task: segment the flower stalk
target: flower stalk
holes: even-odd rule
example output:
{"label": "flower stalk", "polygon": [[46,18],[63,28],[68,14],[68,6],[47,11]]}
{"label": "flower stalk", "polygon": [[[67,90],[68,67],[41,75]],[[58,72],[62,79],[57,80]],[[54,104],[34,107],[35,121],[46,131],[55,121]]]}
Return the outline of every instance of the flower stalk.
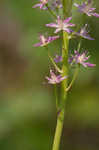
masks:
{"label": "flower stalk", "polygon": [[[61,98],[60,102],[59,111],[57,117],[57,122],[55,134],[53,146],[52,150],[59,150],[60,143],[62,132],[64,120],[65,108],[67,93],[66,89],[67,87],[68,82],[66,78],[65,80],[62,81],[61,86]],[[69,43],[68,34],[65,32],[63,32],[63,46],[62,53],[63,61],[63,65],[62,69],[63,71],[62,75],[65,76],[69,75],[68,74],[68,47]]]}
{"label": "flower stalk", "polygon": [[[59,150],[60,144],[62,133],[64,121],[65,109],[66,101],[67,97],[67,93],[66,89],[68,85],[68,80],[66,77],[66,79],[62,81],[61,86],[61,94],[60,107],[59,105],[60,109],[59,107],[60,110],[57,116],[57,122],[55,134],[53,145],[53,146],[52,150]],[[64,30],[63,33],[63,39],[62,54],[63,64],[62,68],[63,72],[62,75],[64,76],[68,76],[68,53],[69,45],[69,41],[68,32],[67,34]],[[70,2],[70,0],[63,0],[63,15],[64,17],[69,16],[69,15],[71,11],[70,9],[70,12],[67,12],[66,8],[69,6]]]}
{"label": "flower stalk", "polygon": [[63,73],[63,72],[56,64],[50,54],[48,50],[48,56],[50,60],[55,68],[59,73]]}
{"label": "flower stalk", "polygon": [[49,7],[47,3],[46,6],[50,14],[56,19],[57,17],[55,13],[54,14],[54,10],[53,12],[50,7]]}
{"label": "flower stalk", "polygon": [[73,84],[75,81],[78,75],[80,67],[80,66],[79,64],[77,68],[76,68],[74,73],[73,76],[72,80],[66,90],[67,93],[71,88],[72,88]]}
{"label": "flower stalk", "polygon": [[53,145],[53,146],[52,150],[59,150],[60,142],[62,133],[64,118],[64,108],[58,113],[57,122],[55,134]]}

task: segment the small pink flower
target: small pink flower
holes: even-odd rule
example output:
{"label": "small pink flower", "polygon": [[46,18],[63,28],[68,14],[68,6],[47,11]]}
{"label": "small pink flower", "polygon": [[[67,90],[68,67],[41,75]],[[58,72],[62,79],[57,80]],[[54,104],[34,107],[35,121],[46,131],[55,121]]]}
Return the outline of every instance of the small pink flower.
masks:
{"label": "small pink flower", "polygon": [[48,3],[48,0],[40,0],[40,3],[35,4],[32,8],[35,8],[40,7],[40,9],[46,9],[45,5]]}
{"label": "small pink flower", "polygon": [[58,8],[56,9],[62,8],[62,4],[61,0],[54,0],[52,4],[52,9]]}
{"label": "small pink flower", "polygon": [[34,43],[34,47],[38,47],[41,46],[41,47],[45,46],[51,42],[59,38],[59,36],[50,36],[46,38],[44,35],[40,35],[39,39],[40,37],[40,42],[35,44]]}
{"label": "small pink flower", "polygon": [[62,61],[62,56],[60,56],[56,54],[56,55],[54,59],[55,62],[57,63]]}
{"label": "small pink flower", "polygon": [[70,33],[71,33],[71,29],[68,28],[71,27],[75,26],[76,25],[68,22],[73,18],[71,17],[70,17],[64,20],[61,19],[60,16],[58,16],[56,22],[57,23],[54,23],[46,24],[47,27],[57,28],[56,29],[54,33],[57,33],[62,30],[67,32]]}
{"label": "small pink flower", "polygon": [[89,16],[92,16],[99,17],[99,14],[94,12],[96,8],[92,8],[92,0],[88,0],[88,2],[84,2],[80,5],[76,3],[74,3],[74,7],[75,6],[78,8],[79,12],[83,13]]}
{"label": "small pink flower", "polygon": [[74,34],[82,37],[89,40],[94,40],[94,38],[91,38],[88,34],[87,29],[86,31],[87,25],[86,23],[85,26],[82,28],[81,29],[79,32],[75,32]]}
{"label": "small pink flower", "polygon": [[61,82],[62,81],[68,77],[66,76],[62,77],[62,75],[55,75],[53,71],[51,69],[50,72],[51,77],[46,77],[48,76],[45,77],[48,81],[49,84],[57,84]]}
{"label": "small pink flower", "polygon": [[82,53],[79,53],[76,49],[74,52],[74,55],[73,55],[69,58],[69,62],[71,65],[76,64],[80,64],[84,66],[85,67],[93,67],[97,65],[93,64],[92,64],[88,62],[86,62],[90,57],[91,56],[87,56],[87,52],[86,51]]}

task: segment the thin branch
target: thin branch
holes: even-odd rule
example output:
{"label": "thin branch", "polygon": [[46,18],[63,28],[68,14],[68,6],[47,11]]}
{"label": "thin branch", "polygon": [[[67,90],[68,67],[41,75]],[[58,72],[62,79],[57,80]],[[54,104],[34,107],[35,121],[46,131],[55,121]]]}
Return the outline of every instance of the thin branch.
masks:
{"label": "thin branch", "polygon": [[69,85],[66,89],[66,93],[67,92],[71,89],[73,84],[75,81],[78,75],[79,71],[79,67],[78,66],[75,70],[75,72],[73,76],[72,80]]}
{"label": "thin branch", "polygon": [[47,3],[46,6],[50,14],[56,19],[58,17],[56,15],[51,9],[48,5]]}
{"label": "thin branch", "polygon": [[48,51],[48,55],[51,61],[55,68],[59,73],[63,73],[63,72],[56,64],[51,56],[49,52]]}

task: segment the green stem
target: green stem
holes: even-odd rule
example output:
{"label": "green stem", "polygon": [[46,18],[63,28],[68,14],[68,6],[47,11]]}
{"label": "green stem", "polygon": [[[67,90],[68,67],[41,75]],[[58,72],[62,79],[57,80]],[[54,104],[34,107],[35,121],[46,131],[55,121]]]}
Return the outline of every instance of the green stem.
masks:
{"label": "green stem", "polygon": [[[62,81],[61,86],[61,94],[60,98],[61,98],[59,105],[59,110],[57,118],[57,122],[55,134],[53,146],[52,150],[59,150],[61,137],[62,133],[63,125],[64,121],[65,107],[66,103],[67,93],[66,89],[68,85],[68,79],[66,79]],[[68,76],[68,56],[69,42],[69,38],[68,34],[64,31],[63,32],[63,39],[62,54],[63,61],[62,72],[63,70],[62,76]],[[72,0],[62,0],[63,8],[63,16],[64,18],[70,16],[72,4]]]}
{"label": "green stem", "polygon": [[[60,103],[59,110],[57,118],[57,122],[55,134],[53,146],[53,149],[51,150],[59,150],[60,143],[62,132],[64,120],[65,106],[67,93],[65,89],[66,89],[67,85],[67,79],[66,79],[62,82],[61,87],[61,99]],[[63,65],[62,69],[63,71],[62,75],[65,76],[67,76],[68,72],[68,44],[69,46],[68,34],[65,32],[63,32],[63,44],[62,53],[63,61]]]}
{"label": "green stem", "polygon": [[48,5],[47,3],[46,6],[50,14],[56,19],[57,19],[57,16],[56,15],[51,9]]}
{"label": "green stem", "polygon": [[[61,136],[62,134],[62,132],[64,120],[65,107],[67,94],[66,90],[67,86],[67,79],[63,80],[63,81],[61,85],[61,99],[60,103],[59,110],[57,118],[57,122],[55,134],[53,146],[53,149],[51,150],[59,150]],[[63,61],[63,65],[62,69],[63,71],[62,75],[65,76],[69,75],[68,74],[68,49],[69,43],[68,34],[65,32],[63,32],[63,44],[62,53]]]}
{"label": "green stem", "polygon": [[79,72],[79,67],[77,67],[74,74],[71,82],[67,88],[66,91],[68,92],[71,88],[77,77]]}
{"label": "green stem", "polygon": [[81,47],[82,38],[80,38],[80,40],[78,44],[77,51],[79,51]]}
{"label": "green stem", "polygon": [[59,110],[59,105],[58,96],[57,87],[55,83],[54,88],[56,101],[56,107],[58,113]]}
{"label": "green stem", "polygon": [[46,45],[45,47],[48,53],[48,56],[50,60],[55,68],[59,73],[63,73],[63,71],[58,67],[50,54],[48,46]]}
{"label": "green stem", "polygon": [[49,52],[48,53],[49,59],[50,59],[55,68],[59,73],[63,73],[63,72],[56,64],[51,56]]}
{"label": "green stem", "polygon": [[[68,55],[69,41],[68,35],[64,30],[63,32],[63,47],[62,51],[63,65],[62,69],[63,71],[63,76],[68,76]],[[67,82],[68,78],[64,80],[63,81],[61,87],[61,99],[62,107],[64,107],[67,95],[66,91],[65,90],[68,84],[67,85],[68,80]]]}
{"label": "green stem", "polygon": [[53,149],[51,150],[59,150],[60,143],[61,135],[63,127],[64,115],[64,110],[60,111],[62,112],[59,112],[57,120],[57,122],[55,134],[53,146]]}
{"label": "green stem", "polygon": [[63,11],[64,19],[66,17],[71,16],[72,3],[72,0],[62,0],[63,7]]}

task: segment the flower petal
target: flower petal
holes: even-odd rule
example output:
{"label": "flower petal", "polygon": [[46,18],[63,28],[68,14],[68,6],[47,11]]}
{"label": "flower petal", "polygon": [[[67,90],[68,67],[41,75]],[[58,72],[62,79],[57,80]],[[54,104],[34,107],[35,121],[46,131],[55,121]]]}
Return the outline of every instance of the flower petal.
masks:
{"label": "flower petal", "polygon": [[66,19],[62,22],[64,23],[68,23],[72,18],[73,17],[70,17]]}
{"label": "flower petal", "polygon": [[35,4],[32,8],[36,8],[41,6],[41,3],[37,3],[39,4]]}
{"label": "flower petal", "polygon": [[54,32],[55,33],[57,33],[62,30],[59,28],[57,28]]}
{"label": "flower petal", "polygon": [[38,43],[37,43],[32,46],[37,47],[38,47],[42,45],[42,43],[40,42]]}
{"label": "flower petal", "polygon": [[47,27],[52,27],[57,28],[58,26],[58,25],[54,23],[49,23],[51,24],[46,24]]}

